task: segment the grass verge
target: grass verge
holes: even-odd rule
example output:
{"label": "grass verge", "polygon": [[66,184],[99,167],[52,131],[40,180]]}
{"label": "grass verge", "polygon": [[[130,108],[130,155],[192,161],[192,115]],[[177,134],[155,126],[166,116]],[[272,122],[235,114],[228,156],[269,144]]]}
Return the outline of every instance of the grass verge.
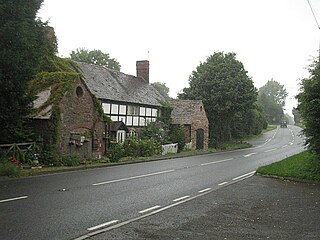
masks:
{"label": "grass verge", "polygon": [[296,178],[301,179],[316,181],[320,182],[320,161],[316,157],[316,156],[309,151],[305,151],[298,154],[287,158],[279,162],[277,162],[267,166],[261,167],[257,170],[257,173],[282,177]]}

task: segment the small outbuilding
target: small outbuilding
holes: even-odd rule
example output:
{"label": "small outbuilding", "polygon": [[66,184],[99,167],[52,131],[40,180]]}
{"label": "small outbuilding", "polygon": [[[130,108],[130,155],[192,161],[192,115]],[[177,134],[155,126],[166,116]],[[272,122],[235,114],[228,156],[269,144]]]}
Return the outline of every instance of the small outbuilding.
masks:
{"label": "small outbuilding", "polygon": [[204,149],[204,150],[208,149],[209,133],[209,122],[205,110],[204,106],[201,100],[170,100],[169,102],[172,109],[171,117],[172,121],[172,124],[179,124],[184,125],[185,129],[185,133],[186,139],[192,141],[192,149]]}

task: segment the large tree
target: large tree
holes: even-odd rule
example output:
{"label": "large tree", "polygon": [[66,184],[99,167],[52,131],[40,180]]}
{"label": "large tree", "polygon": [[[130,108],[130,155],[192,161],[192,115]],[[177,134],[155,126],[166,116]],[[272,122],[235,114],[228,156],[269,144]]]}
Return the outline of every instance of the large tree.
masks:
{"label": "large tree", "polygon": [[288,94],[285,89],[283,85],[282,85],[278,82],[272,79],[259,89],[259,93],[258,98],[259,103],[262,107],[267,117],[267,119],[269,123],[279,123],[284,117],[284,113],[283,108],[285,105],[285,101]]}
{"label": "large tree", "polygon": [[40,63],[43,59],[45,44],[45,36],[44,38],[45,25],[41,21],[36,19],[36,14],[41,5],[42,0],[9,0],[7,1],[1,1],[0,6],[0,99],[0,143],[16,142],[25,140],[27,136],[25,125],[28,115],[30,111],[33,98],[32,94],[27,91],[27,87],[28,83],[34,76],[39,67]]}
{"label": "large tree", "polygon": [[301,85],[301,92],[297,95],[298,103],[298,110],[301,115],[303,126],[304,124],[304,132],[307,138],[307,143],[310,149],[315,152],[318,156],[319,162],[320,164],[320,102],[320,63],[316,60],[313,65],[309,67],[310,77],[302,80]]}
{"label": "large tree", "polygon": [[229,141],[233,136],[232,129],[236,118],[238,122],[243,120],[236,117],[248,110],[254,108],[253,106],[256,100],[257,93],[251,78],[247,74],[242,63],[236,59],[236,53],[229,53],[217,52],[207,58],[206,62],[201,63],[192,73],[189,78],[190,87],[184,88],[182,93],[178,97],[182,99],[196,99],[203,100],[210,124],[210,137],[212,142],[217,143],[224,141]]}
{"label": "large tree", "polygon": [[170,89],[167,87],[165,83],[158,82],[155,82],[150,84],[151,85],[166,99],[170,99],[169,94]]}
{"label": "large tree", "polygon": [[82,62],[94,64],[104,66],[110,69],[120,71],[121,66],[119,62],[115,59],[110,57],[108,53],[104,53],[100,50],[94,50],[90,51],[86,49],[82,48],[74,50],[70,53],[70,57],[72,60]]}

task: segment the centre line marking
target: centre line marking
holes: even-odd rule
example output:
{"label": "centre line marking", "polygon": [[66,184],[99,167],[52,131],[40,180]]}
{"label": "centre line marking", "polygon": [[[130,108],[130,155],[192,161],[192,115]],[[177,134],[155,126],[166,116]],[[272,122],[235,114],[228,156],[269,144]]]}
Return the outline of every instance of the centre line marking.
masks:
{"label": "centre line marking", "polygon": [[282,148],[284,148],[288,146],[289,145],[286,145],[282,146]]}
{"label": "centre line marking", "polygon": [[223,182],[217,185],[221,186],[229,183],[227,182]]}
{"label": "centre line marking", "polygon": [[186,195],[188,196],[184,196],[173,200],[173,202],[177,202],[178,201],[183,200],[190,197],[191,196]]}
{"label": "centre line marking", "polygon": [[113,220],[108,222],[92,227],[87,229],[88,231],[92,231],[100,228],[114,224],[118,222],[118,220]]}
{"label": "centre line marking", "polygon": [[271,149],[264,151],[265,153],[274,151],[278,149],[279,148],[274,148],[272,149]]}
{"label": "centre line marking", "polygon": [[20,196],[22,197],[18,197],[9,199],[0,200],[0,203],[13,201],[18,200],[25,199],[29,197],[27,196]]}
{"label": "centre line marking", "polygon": [[200,193],[206,192],[210,190],[211,190],[211,188],[208,188],[198,191]]}
{"label": "centre line marking", "polygon": [[224,162],[229,161],[235,159],[233,158],[230,158],[222,160],[211,162],[201,164],[201,166],[203,166],[213,164]]}
{"label": "centre line marking", "polygon": [[156,205],[156,206],[143,210],[139,211],[140,214],[142,214],[159,208],[162,206]]}
{"label": "centre line marking", "polygon": [[243,155],[243,157],[249,157],[258,153],[250,153],[246,155]]}
{"label": "centre line marking", "polygon": [[119,179],[103,182],[91,184],[94,186],[102,185],[107,184],[118,182],[130,180],[146,177],[157,175],[163,174],[175,171],[176,170],[169,170],[165,171],[158,172],[147,174],[136,176],[120,179]]}
{"label": "centre line marking", "polygon": [[234,179],[234,181],[239,179],[242,178],[252,175],[256,172],[255,171],[251,171],[253,172],[250,172],[246,174],[242,175],[232,179],[233,181]]}

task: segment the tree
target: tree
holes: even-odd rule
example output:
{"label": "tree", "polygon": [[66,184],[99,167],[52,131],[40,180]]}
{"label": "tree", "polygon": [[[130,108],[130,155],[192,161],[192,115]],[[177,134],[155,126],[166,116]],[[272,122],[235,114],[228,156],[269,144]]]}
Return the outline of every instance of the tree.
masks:
{"label": "tree", "polygon": [[158,82],[154,82],[154,83],[149,84],[154,87],[164,98],[168,100],[170,99],[169,94],[170,89],[167,87],[165,83]]}
{"label": "tree", "polygon": [[107,67],[107,68],[115,70],[120,71],[121,66],[119,62],[115,59],[110,57],[108,53],[104,53],[100,50],[94,50],[90,51],[86,49],[82,48],[78,49],[75,49],[77,50],[71,52],[70,55],[71,59],[75,61],[82,62],[99,65]]}
{"label": "tree", "polygon": [[4,143],[22,141],[28,139],[28,131],[26,131],[26,124],[31,108],[33,97],[32,93],[27,91],[28,82],[33,78],[37,71],[41,62],[44,58],[43,55],[48,44],[45,34],[45,28],[46,24],[36,19],[36,14],[42,4],[42,0],[30,0],[28,1],[2,1],[0,4],[0,87],[0,143]]}
{"label": "tree", "polygon": [[[210,126],[210,134],[211,142],[218,143],[222,141],[229,141],[234,137],[232,133],[232,126],[235,120],[236,114],[240,113],[252,108],[256,100],[257,93],[252,81],[244,67],[242,63],[236,59],[236,53],[229,53],[217,52],[207,58],[206,62],[201,63],[192,73],[189,78],[190,87],[184,88],[182,93],[178,95],[179,98],[184,99],[194,99],[203,100],[208,117]],[[241,121],[241,119],[236,120]]]}
{"label": "tree", "polygon": [[319,109],[320,103],[320,63],[316,61],[309,67],[310,77],[306,78],[301,81],[301,92],[297,95],[298,103],[298,110],[301,115],[303,126],[304,124],[304,132],[307,138],[306,142],[310,150],[316,153],[318,157],[320,165],[320,107]]}
{"label": "tree", "polygon": [[285,106],[285,100],[288,95],[283,85],[272,79],[259,89],[259,93],[258,98],[259,103],[262,107],[267,117],[268,122],[271,123],[279,123],[284,117],[283,107]]}

